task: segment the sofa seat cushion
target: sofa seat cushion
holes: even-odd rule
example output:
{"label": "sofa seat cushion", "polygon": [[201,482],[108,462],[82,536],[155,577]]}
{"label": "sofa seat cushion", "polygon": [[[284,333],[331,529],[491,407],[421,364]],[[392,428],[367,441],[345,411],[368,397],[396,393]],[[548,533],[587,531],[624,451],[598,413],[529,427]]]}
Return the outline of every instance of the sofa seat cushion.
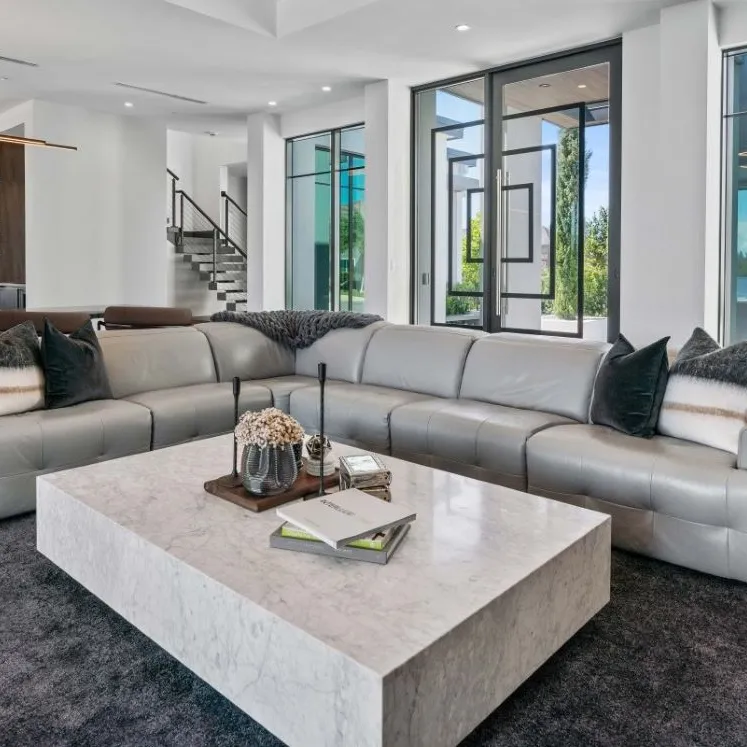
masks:
{"label": "sofa seat cushion", "polygon": [[442,464],[455,463],[477,468],[475,475],[482,473],[491,480],[518,489],[526,489],[526,442],[532,435],[551,426],[572,423],[570,419],[558,415],[497,405],[470,400],[456,399],[442,400],[432,399],[401,406],[392,413],[391,422],[392,453],[397,456],[414,456],[419,462],[422,455],[434,457]]}
{"label": "sofa seat cushion", "polygon": [[[128,397],[127,401],[141,405],[151,410],[153,421],[151,446],[155,449],[230,432],[233,427],[234,412],[232,383],[203,384],[146,392]],[[241,387],[240,413],[272,406],[272,396],[269,388],[245,383]]]}
{"label": "sofa seat cushion", "polygon": [[293,391],[300,388],[315,387],[318,393],[319,384],[317,378],[298,375],[292,375],[254,380],[251,384],[267,387],[272,393],[274,407],[282,410],[288,414],[290,411],[290,397]]}
{"label": "sofa seat cushion", "polygon": [[735,469],[735,456],[727,452],[670,437],[658,436],[646,440],[626,435],[604,426],[578,425],[555,427],[530,438],[527,451],[529,486],[569,495],[584,495],[632,508],[648,510],[698,523],[727,527],[740,511],[747,530],[747,472]]}
{"label": "sofa seat cushion", "polygon": [[[341,382],[328,382],[325,394],[325,432],[330,438],[384,453],[390,453],[390,435],[389,426],[391,413],[397,408],[409,403],[429,399],[426,395],[391,388]],[[290,413],[307,431],[314,432],[319,428],[319,386],[296,389],[290,395]]]}
{"label": "sofa seat cushion", "polygon": [[35,475],[51,472],[147,451],[150,447],[151,431],[151,414],[147,409],[132,403],[113,400],[97,400],[66,408],[30,412],[0,418],[0,518],[33,509],[35,504]]}

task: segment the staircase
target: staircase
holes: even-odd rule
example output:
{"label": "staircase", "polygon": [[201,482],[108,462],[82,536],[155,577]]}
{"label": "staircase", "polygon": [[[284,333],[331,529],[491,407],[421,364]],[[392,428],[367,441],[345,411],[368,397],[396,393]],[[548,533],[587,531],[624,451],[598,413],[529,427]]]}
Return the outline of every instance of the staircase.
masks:
{"label": "staircase", "polygon": [[[178,188],[179,177],[169,170],[168,174],[171,181],[171,220],[167,230],[168,240],[174,245],[176,254],[182,258],[217,297],[219,301],[225,302],[225,309],[231,311],[247,310],[247,272],[246,249],[240,245],[241,238],[231,236],[214,222],[187,193]],[[227,221],[226,230],[232,231]],[[235,218],[230,224],[235,226]]]}

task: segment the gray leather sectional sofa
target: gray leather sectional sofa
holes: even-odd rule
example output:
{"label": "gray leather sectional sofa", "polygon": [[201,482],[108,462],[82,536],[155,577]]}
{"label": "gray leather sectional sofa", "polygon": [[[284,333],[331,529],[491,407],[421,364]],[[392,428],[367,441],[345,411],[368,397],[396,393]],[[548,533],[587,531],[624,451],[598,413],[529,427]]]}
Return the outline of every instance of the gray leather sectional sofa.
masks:
{"label": "gray leather sectional sofa", "polygon": [[[609,513],[613,518],[613,541],[617,546],[717,575],[747,581],[747,470],[738,468],[735,455],[661,435],[646,441],[587,423],[596,370],[608,346],[596,343],[505,334],[490,335],[462,330],[376,324],[360,330],[337,330],[295,354],[247,327],[226,323],[207,323],[195,327],[102,333],[101,342],[115,399],[68,408],[0,418],[0,518],[34,509],[34,478],[40,474],[229,432],[232,425],[232,377],[243,379],[241,407],[246,410],[274,405],[292,413],[308,430],[318,426],[317,363],[325,360],[328,373],[326,424],[332,438],[413,461]],[[739,462],[747,467],[747,448]]]}

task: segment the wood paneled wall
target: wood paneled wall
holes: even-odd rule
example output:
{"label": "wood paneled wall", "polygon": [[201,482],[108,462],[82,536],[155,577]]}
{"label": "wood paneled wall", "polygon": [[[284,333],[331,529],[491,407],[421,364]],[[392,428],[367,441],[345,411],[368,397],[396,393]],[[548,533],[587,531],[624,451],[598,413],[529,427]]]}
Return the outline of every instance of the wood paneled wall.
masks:
{"label": "wood paneled wall", "polygon": [[25,146],[0,143],[0,283],[25,283]]}

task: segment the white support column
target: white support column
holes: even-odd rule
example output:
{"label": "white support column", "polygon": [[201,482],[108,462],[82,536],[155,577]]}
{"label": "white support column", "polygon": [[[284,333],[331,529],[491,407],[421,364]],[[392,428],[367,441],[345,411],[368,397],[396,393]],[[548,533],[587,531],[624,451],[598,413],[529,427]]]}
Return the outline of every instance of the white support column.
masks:
{"label": "white support column", "polygon": [[706,196],[705,229],[705,268],[704,272],[705,294],[704,325],[715,337],[719,326],[720,308],[720,250],[721,198],[721,140],[722,54],[718,25],[720,12],[709,2],[706,10],[705,51],[707,68],[706,73],[706,123],[705,184]]}
{"label": "white support column", "polygon": [[710,0],[697,0],[662,10],[659,25],[626,33],[623,39],[623,79],[621,303],[621,330],[637,345],[671,334],[673,346],[681,346],[696,325],[703,326],[712,334],[717,335],[719,276],[720,53],[717,36],[716,10]]}
{"label": "white support column", "polygon": [[716,36],[715,10],[710,0],[697,1],[663,10],[661,16],[661,131],[661,151],[664,158],[660,187],[663,204],[661,241],[666,243],[665,251],[673,253],[672,268],[680,277],[678,293],[686,304],[689,298],[694,305],[682,310],[679,322],[684,328],[671,330],[683,341],[695,325],[705,325],[714,337],[718,332],[719,203],[720,53]]}
{"label": "white support column", "polygon": [[365,308],[367,312],[376,313],[392,322],[409,323],[410,313],[410,127],[411,103],[409,87],[400,82],[389,80],[367,85],[365,92],[366,157],[365,292]]}
{"label": "white support column", "polygon": [[285,309],[285,143],[280,133],[280,122],[277,116],[262,113],[248,116],[247,127],[247,267],[248,310]]}

